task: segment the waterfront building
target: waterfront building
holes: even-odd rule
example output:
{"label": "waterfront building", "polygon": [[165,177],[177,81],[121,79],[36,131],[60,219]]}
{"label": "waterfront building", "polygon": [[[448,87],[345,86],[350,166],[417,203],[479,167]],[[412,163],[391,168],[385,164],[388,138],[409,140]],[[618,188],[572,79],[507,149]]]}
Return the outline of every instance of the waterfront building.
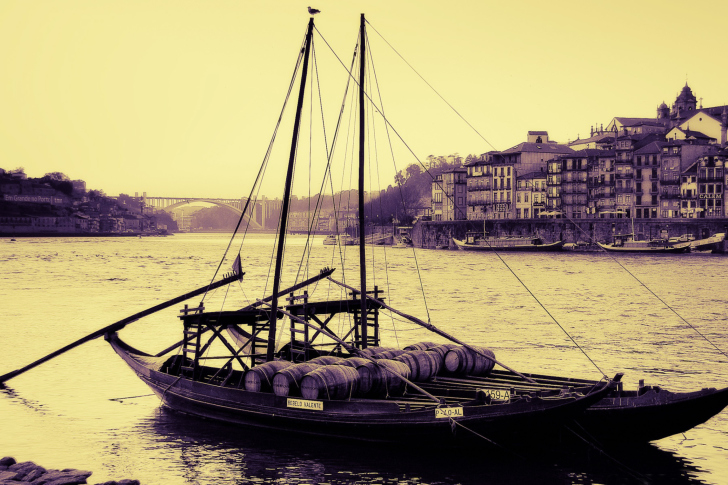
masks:
{"label": "waterfront building", "polygon": [[629,218],[634,217],[634,170],[632,160],[635,147],[635,138],[628,136],[624,136],[617,139],[615,151],[615,191],[616,197],[615,212],[619,215]]}
{"label": "waterfront building", "polygon": [[590,193],[590,200],[593,200],[595,209],[593,213],[599,218],[614,218],[618,215],[615,213],[616,201],[616,191],[615,186],[616,182],[615,173],[615,151],[612,149],[608,150],[601,150],[598,156],[598,170],[591,172],[596,173],[597,179],[590,181],[594,191]]}
{"label": "waterfront building", "polygon": [[540,171],[517,176],[516,197],[516,219],[538,218],[541,212],[545,210],[546,204],[546,181],[547,177],[545,172]]}
{"label": "waterfront building", "polygon": [[664,134],[668,124],[665,120],[650,118],[640,118],[614,117],[605,130],[612,133],[615,138],[623,136],[640,135],[653,133]]}
{"label": "waterfront building", "polygon": [[561,210],[566,217],[573,219],[590,217],[591,213],[588,203],[588,178],[589,162],[593,165],[598,164],[599,150],[593,149],[587,149],[576,152],[571,155],[559,157],[561,164]]}
{"label": "waterfront building", "polygon": [[681,184],[680,188],[681,196],[680,216],[684,218],[697,218],[698,209],[697,200],[697,161],[681,172]]}
{"label": "waterfront building", "polygon": [[466,178],[468,170],[461,167],[446,171],[436,176],[432,183],[432,218],[436,221],[442,221],[465,220],[467,212],[467,183]]}
{"label": "waterfront building", "polygon": [[493,195],[492,204],[486,207],[486,219],[515,219],[515,190],[516,170],[512,158],[499,155],[493,156],[492,167],[492,177],[493,181],[492,190]]}
{"label": "waterfront building", "polygon": [[[466,220],[481,220],[485,219],[487,207],[492,203],[492,166],[488,161],[495,152],[490,152],[485,154],[479,159],[474,160],[466,164],[467,209]],[[433,198],[435,188],[433,184]]]}
{"label": "waterfront building", "polygon": [[556,159],[548,162],[547,165],[547,198],[546,211],[551,218],[561,218],[561,206],[562,202],[561,195],[562,167],[563,166],[560,160]]}
{"label": "waterfront building", "polygon": [[680,145],[674,146],[666,144],[661,147],[660,162],[660,217],[665,218],[675,218],[680,217],[681,193],[681,160]]}
{"label": "waterfront building", "polygon": [[634,151],[635,193],[635,218],[656,218],[660,217],[660,206],[659,202],[660,186],[660,176],[661,168],[660,159],[665,142],[654,141]]}
{"label": "waterfront building", "polygon": [[716,139],[702,133],[702,132],[691,130],[687,128],[673,127],[666,135],[666,139],[669,141],[682,140],[689,141],[696,144],[707,144],[716,143]]}
{"label": "waterfront building", "polygon": [[547,132],[528,132],[528,141],[526,141],[499,153],[502,158],[502,163],[511,165],[519,173],[525,174],[539,171],[545,168],[547,163],[558,156],[571,154],[575,151],[568,146],[549,140]]}
{"label": "waterfront building", "polygon": [[726,151],[709,155],[704,155],[697,160],[697,182],[698,204],[698,217],[703,218],[717,218],[724,217],[723,199],[724,189],[724,175],[726,156]]}
{"label": "waterfront building", "polygon": [[[566,155],[574,153],[572,149],[549,139],[547,131],[528,131],[527,141],[500,152],[495,151],[482,154],[479,159],[468,164],[468,177],[480,179],[470,181],[468,187],[468,219],[514,219],[518,217],[518,208],[516,182],[519,174],[540,173],[546,174],[547,163],[560,155]],[[522,218],[524,216],[525,203],[522,196],[520,204]],[[527,207],[530,217],[534,214],[534,207]],[[537,207],[539,214],[545,207]],[[545,204],[546,200],[539,202]],[[539,192],[539,197],[543,192]]]}

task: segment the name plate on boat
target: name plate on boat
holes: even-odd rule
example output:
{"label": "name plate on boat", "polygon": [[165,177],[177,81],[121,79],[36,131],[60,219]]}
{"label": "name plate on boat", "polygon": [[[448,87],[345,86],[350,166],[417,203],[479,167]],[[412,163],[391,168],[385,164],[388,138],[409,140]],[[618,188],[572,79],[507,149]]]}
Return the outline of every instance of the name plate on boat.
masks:
{"label": "name plate on boat", "polygon": [[323,402],[321,401],[306,400],[300,399],[287,398],[287,407],[292,408],[311,410],[324,411]]}
{"label": "name plate on boat", "polygon": [[509,402],[511,398],[511,394],[509,389],[492,389],[482,388],[477,390],[486,394],[484,395],[490,396],[491,400],[504,401]]}
{"label": "name plate on boat", "polygon": [[449,408],[435,408],[435,418],[448,418],[463,417],[463,407],[451,407]]}

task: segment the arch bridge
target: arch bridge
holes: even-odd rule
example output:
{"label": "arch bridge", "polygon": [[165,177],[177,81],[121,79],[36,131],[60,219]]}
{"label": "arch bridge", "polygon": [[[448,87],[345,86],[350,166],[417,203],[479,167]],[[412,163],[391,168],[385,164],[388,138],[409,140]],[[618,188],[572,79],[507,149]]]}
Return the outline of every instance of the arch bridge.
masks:
{"label": "arch bridge", "polygon": [[[208,203],[234,211],[237,215],[241,215],[248,198],[233,199],[189,197],[184,198],[178,197],[151,197],[146,195],[141,197],[133,197],[133,199],[143,203],[145,207],[150,207],[156,210],[162,210],[167,212],[171,212],[178,208],[191,203],[200,202]],[[246,216],[251,222],[251,227],[257,229],[265,229],[265,221],[269,212],[267,201],[257,201],[249,205]]]}

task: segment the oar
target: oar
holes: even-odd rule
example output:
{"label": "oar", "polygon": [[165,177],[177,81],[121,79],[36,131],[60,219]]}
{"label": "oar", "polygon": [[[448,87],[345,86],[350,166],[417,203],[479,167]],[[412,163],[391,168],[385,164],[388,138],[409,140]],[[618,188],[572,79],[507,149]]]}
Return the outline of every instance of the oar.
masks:
{"label": "oar", "polygon": [[[536,383],[534,380],[509,367],[467,344],[439,329],[433,325],[425,322],[415,317],[402,312],[367,294],[366,298],[409,320],[414,323],[423,327],[456,343],[485,358],[492,361],[511,372],[532,383]],[[357,294],[361,294],[361,291],[329,277],[328,279],[334,283],[348,289]]]}
{"label": "oar", "polygon": [[35,367],[82,344],[97,338],[109,332],[114,332],[139,319],[204,293],[207,291],[221,287],[240,279],[242,275],[234,273],[216,282],[202,287],[132,315],[112,324],[102,328],[36,361],[24,367],[0,376],[0,387],[6,381]]}

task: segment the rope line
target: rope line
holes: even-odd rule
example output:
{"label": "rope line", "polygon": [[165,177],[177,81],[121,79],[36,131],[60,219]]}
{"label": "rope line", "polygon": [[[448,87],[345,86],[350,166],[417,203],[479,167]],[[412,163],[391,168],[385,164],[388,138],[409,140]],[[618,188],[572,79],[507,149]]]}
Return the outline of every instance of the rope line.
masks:
{"label": "rope line", "polygon": [[425,78],[421,75],[419,73],[377,30],[367,19],[367,23],[380,37],[407,65],[431,90],[443,101],[482,139],[494,150],[497,150],[487,139],[454,108]]}
{"label": "rope line", "polygon": [[[728,354],[722,350],[705,335],[682,316],[670,305],[645,284],[608,251],[597,244],[604,253],[605,253],[630,276],[641,286],[645,289],[655,298],[683,322],[687,325],[721,354],[728,358]],[[570,218],[561,210],[561,215],[572,223],[583,233],[588,237],[591,242],[596,243],[593,237],[581,228],[574,220]]]}
{"label": "rope line", "polygon": [[[222,265],[225,260],[234,239],[248,209],[251,200],[253,200],[253,195],[256,191],[256,186],[260,191],[259,183],[266,169],[272,151],[272,147],[275,141],[288,101],[290,97],[301,62],[303,55],[303,51],[299,50],[298,56],[281,111],[262,163],[255,180],[250,193],[229,243],[216,269],[210,282],[212,284]],[[207,292],[207,290],[200,301],[204,302]],[[305,45],[305,37],[302,45]],[[247,225],[250,226],[250,218]],[[257,203],[257,194],[255,199]],[[247,235],[247,226],[245,232]],[[242,249],[242,240],[240,246]]]}

